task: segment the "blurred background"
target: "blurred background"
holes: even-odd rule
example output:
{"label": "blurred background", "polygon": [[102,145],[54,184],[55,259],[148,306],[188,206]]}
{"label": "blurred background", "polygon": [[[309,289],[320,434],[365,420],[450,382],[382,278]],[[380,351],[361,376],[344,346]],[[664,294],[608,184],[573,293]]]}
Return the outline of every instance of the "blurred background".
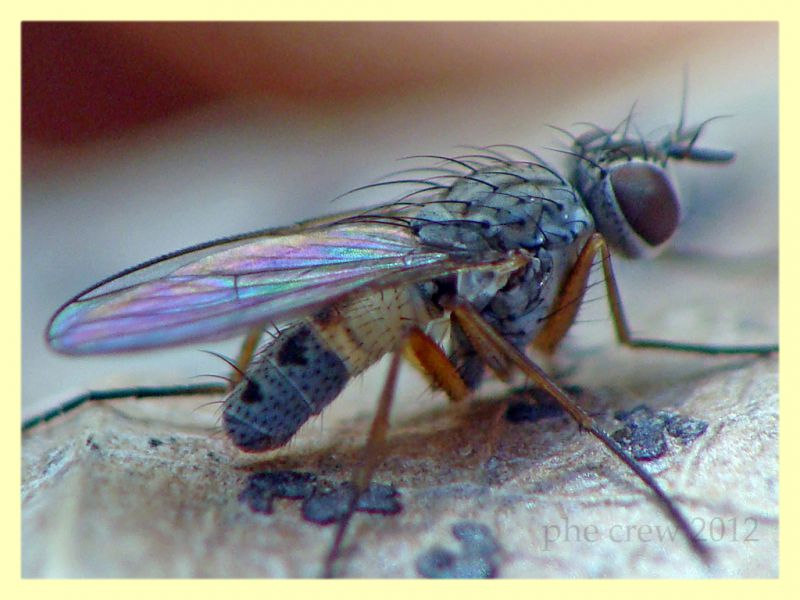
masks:
{"label": "blurred background", "polygon": [[[734,257],[746,268],[753,257],[773,257],[777,291],[777,23],[766,23],[25,23],[22,28],[23,190],[23,416],[29,415],[85,390],[132,384],[180,383],[197,374],[225,372],[217,359],[197,351],[198,347],[236,354],[237,341],[130,355],[80,358],[59,357],[47,350],[42,336],[50,315],[68,298],[116,271],[178,248],[245,231],[288,224],[304,218],[391,199],[391,191],[358,194],[330,203],[333,197],[408,165],[396,159],[413,154],[459,154],[458,144],[513,143],[533,148],[565,146],[564,138],[545,124],[577,129],[580,120],[613,127],[636,102],[637,123],[643,132],[664,132],[679,119],[685,67],[689,75],[687,114],[690,125],[716,115],[732,115],[711,124],[704,136],[706,146],[736,150],[738,160],[728,168],[679,167],[684,196],[691,199],[675,252],[692,255]],[[657,282],[639,281],[642,298],[656,291]],[[742,341],[775,341],[777,332],[767,331],[765,340]],[[557,164],[562,160],[553,152],[545,156]]]}

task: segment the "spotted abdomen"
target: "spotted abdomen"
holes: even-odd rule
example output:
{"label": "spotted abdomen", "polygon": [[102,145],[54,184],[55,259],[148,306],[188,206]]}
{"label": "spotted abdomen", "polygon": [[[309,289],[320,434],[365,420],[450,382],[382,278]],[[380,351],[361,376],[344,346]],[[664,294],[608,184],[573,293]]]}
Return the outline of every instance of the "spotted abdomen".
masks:
{"label": "spotted abdomen", "polygon": [[391,289],[352,300],[337,307],[330,307],[312,317],[296,323],[285,329],[256,355],[245,376],[226,399],[223,414],[223,422],[226,432],[236,446],[248,452],[259,452],[283,446],[309,418],[318,414],[338,396],[350,378],[360,373],[388,352],[400,346],[410,326],[416,325],[423,328],[432,317],[431,308],[414,286],[402,289]]}

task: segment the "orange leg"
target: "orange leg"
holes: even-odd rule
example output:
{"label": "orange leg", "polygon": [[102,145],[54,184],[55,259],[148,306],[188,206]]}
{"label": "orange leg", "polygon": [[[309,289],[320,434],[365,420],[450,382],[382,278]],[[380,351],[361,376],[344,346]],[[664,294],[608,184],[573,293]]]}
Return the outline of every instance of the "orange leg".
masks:
{"label": "orange leg", "polygon": [[464,399],[469,395],[470,391],[453,364],[437,343],[417,327],[410,329],[407,341],[404,347],[404,356],[414,366],[425,375],[428,380],[436,387],[446,392],[451,401],[458,402]]}
{"label": "orange leg", "polygon": [[588,279],[596,252],[592,238],[585,244],[557,297],[554,309],[547,319],[544,325],[534,340],[533,345],[546,355],[552,354],[574,322],[586,291]]}
{"label": "orange leg", "polygon": [[334,568],[339,555],[346,531],[356,509],[360,497],[368,488],[374,471],[379,463],[384,453],[387,433],[389,428],[389,419],[392,402],[394,398],[401,357],[401,352],[394,352],[379,401],[377,410],[371,426],[368,438],[363,451],[361,464],[353,479],[354,492],[350,498],[346,513],[338,522],[335,536],[325,562],[323,577],[330,578],[334,576]]}
{"label": "orange leg", "polygon": [[346,531],[353,516],[360,496],[368,489],[374,472],[384,455],[389,427],[389,419],[391,404],[395,395],[398,372],[401,357],[405,357],[427,377],[433,384],[446,392],[452,401],[460,401],[467,397],[470,391],[459,375],[455,367],[436,342],[415,326],[409,330],[402,351],[393,353],[389,369],[363,453],[360,465],[353,478],[354,493],[349,500],[347,511],[338,523],[335,537],[326,559],[323,576],[327,578],[333,577],[335,564],[339,556]]}
{"label": "orange leg", "polygon": [[256,350],[258,344],[263,334],[264,329],[261,325],[251,329],[243,341],[235,364],[234,371],[231,377],[231,387],[235,386],[243,378],[243,374],[251,362]]}

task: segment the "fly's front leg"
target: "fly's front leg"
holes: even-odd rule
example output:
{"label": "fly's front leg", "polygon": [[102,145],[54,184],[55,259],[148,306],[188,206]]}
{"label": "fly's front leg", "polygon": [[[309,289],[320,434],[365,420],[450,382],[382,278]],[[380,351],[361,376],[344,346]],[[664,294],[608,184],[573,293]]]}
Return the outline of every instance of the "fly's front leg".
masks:
{"label": "fly's front leg", "polygon": [[533,345],[547,353],[552,353],[573,323],[586,290],[589,273],[596,256],[600,255],[610,308],[618,341],[627,347],[658,349],[714,355],[767,355],[778,351],[778,345],[749,345],[737,346],[696,344],[636,338],[632,335],[624,312],[621,296],[614,276],[610,253],[607,243],[601,234],[595,232],[590,237],[581,252],[558,298],[556,308],[535,340]]}
{"label": "fly's front leg", "polygon": [[778,345],[750,345],[736,346],[696,344],[634,338],[631,333],[624,312],[621,298],[612,267],[610,251],[603,237],[596,233],[591,236],[584,250],[590,252],[595,255],[599,252],[601,256],[609,303],[613,318],[617,337],[620,343],[629,347],[659,349],[715,355],[740,355],[744,354],[767,355],[778,351]]}
{"label": "fly's front leg", "polygon": [[587,289],[588,279],[594,259],[595,251],[590,247],[591,237],[589,242],[584,246],[557,297],[554,308],[547,318],[533,342],[534,347],[547,355],[553,354],[558,345],[563,339],[569,329],[573,325]]}
{"label": "fly's front leg", "polygon": [[226,384],[213,383],[167,386],[139,386],[86,392],[68,400],[49,410],[24,420],[21,427],[22,432],[26,432],[40,425],[70,412],[90,402],[97,402],[129,398],[140,399],[191,396],[221,395],[230,391],[241,379],[255,352],[258,342],[262,336],[263,328],[259,326],[250,331],[243,342],[236,363],[232,363],[223,358],[227,362],[232,365],[233,371]]}

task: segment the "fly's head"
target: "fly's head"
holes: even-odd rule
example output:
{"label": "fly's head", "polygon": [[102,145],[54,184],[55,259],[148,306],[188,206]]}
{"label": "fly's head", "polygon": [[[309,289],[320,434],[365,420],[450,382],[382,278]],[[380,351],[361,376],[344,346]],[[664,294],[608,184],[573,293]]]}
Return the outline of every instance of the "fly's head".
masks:
{"label": "fly's head", "polygon": [[570,174],[572,183],[579,192],[595,220],[597,231],[603,235],[611,247],[630,258],[652,257],[664,248],[677,229],[681,219],[681,204],[677,190],[668,168],[670,160],[685,160],[707,163],[726,163],[733,160],[735,154],[727,151],[699,148],[696,143],[707,121],[687,130],[681,125],[662,139],[653,141],[629,131],[630,117],[614,130],[606,130],[596,127],[575,138],[570,153],[574,159]]}

